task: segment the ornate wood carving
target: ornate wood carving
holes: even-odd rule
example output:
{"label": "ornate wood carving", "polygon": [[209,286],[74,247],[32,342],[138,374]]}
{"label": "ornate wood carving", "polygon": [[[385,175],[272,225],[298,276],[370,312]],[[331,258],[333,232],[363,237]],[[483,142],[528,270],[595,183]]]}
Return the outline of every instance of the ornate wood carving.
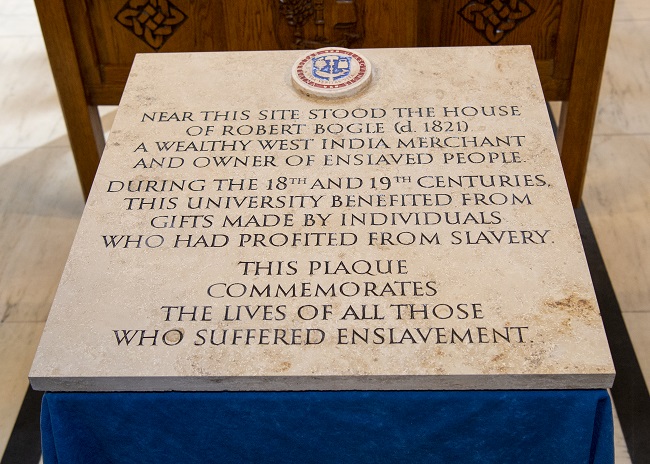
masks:
{"label": "ornate wood carving", "polygon": [[160,49],[164,44],[188,17],[177,7],[168,0],[129,0],[116,15],[115,18],[118,22],[128,29],[136,36],[156,51]]}
{"label": "ornate wood carving", "polygon": [[491,43],[495,44],[499,42],[510,32],[536,11],[524,0],[472,0],[465,5],[458,13],[477,31]]}
{"label": "ornate wood carving", "polygon": [[[304,49],[318,48],[329,46],[356,47],[361,46],[364,38],[363,23],[363,0],[278,0],[278,7],[274,14],[278,14],[283,20],[285,27],[279,26],[277,31],[280,43],[287,43],[285,48]],[[286,25],[292,31],[291,40],[286,40]]]}

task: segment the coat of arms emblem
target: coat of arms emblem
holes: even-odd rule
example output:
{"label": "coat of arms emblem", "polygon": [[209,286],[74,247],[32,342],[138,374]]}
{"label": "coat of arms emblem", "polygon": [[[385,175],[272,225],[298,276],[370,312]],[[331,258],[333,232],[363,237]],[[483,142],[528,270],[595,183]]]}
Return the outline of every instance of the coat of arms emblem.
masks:
{"label": "coat of arms emblem", "polygon": [[309,52],[295,63],[292,72],[293,85],[300,91],[310,96],[317,96],[329,98],[338,98],[352,95],[363,89],[371,80],[371,69],[370,62],[358,52],[339,47],[330,47]]}
{"label": "coat of arms emblem", "polygon": [[351,57],[347,56],[342,56],[338,54],[329,54],[331,55],[320,56],[312,58],[312,76],[332,82],[345,78],[350,74],[350,63]]}

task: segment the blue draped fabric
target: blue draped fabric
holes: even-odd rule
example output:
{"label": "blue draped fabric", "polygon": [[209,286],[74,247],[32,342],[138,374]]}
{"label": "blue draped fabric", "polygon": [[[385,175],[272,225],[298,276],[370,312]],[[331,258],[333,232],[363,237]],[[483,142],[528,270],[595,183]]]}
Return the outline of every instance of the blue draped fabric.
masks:
{"label": "blue draped fabric", "polygon": [[44,464],[157,463],[428,463],[583,463],[610,464],[614,462],[612,413],[608,393],[602,390],[562,391],[444,391],[224,392],[96,393],[47,393],[43,399],[41,424]]}

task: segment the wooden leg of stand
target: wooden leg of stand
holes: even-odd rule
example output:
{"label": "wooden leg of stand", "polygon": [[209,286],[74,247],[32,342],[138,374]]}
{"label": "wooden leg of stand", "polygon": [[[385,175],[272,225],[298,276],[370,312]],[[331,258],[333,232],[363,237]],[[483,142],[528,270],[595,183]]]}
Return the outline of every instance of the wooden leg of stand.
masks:
{"label": "wooden leg of stand", "polygon": [[96,106],[89,105],[84,88],[78,57],[74,45],[64,0],[36,0],[35,2],[59,98],[84,195],[87,199],[105,142],[100,119]]}
{"label": "wooden leg of stand", "polygon": [[585,2],[580,22],[580,29],[568,101],[563,104],[558,131],[558,145],[567,182],[574,207],[579,207],[597,108],[598,97],[608,40],[614,0],[604,0],[599,2]]}
{"label": "wooden leg of stand", "polygon": [[84,196],[87,199],[97,170],[100,158],[104,148],[105,142],[101,125],[101,121],[98,110],[96,106],[86,106],[86,113],[82,115],[78,114],[71,115],[74,120],[69,122],[66,116],[66,124],[73,154]]}

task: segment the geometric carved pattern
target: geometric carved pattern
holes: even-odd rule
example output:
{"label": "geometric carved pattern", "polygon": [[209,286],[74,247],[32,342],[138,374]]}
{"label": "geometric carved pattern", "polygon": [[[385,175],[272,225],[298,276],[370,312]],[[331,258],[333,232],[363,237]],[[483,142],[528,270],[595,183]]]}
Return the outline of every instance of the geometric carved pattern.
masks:
{"label": "geometric carved pattern", "polygon": [[168,0],[129,0],[116,15],[115,19],[156,51],[160,49],[164,44],[187,18],[185,14]]}
{"label": "geometric carved pattern", "polygon": [[472,0],[457,12],[491,43],[495,45],[524,20],[536,11],[524,0]]}

